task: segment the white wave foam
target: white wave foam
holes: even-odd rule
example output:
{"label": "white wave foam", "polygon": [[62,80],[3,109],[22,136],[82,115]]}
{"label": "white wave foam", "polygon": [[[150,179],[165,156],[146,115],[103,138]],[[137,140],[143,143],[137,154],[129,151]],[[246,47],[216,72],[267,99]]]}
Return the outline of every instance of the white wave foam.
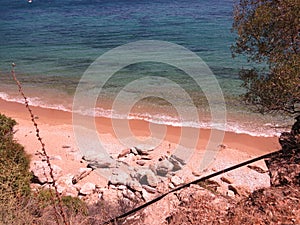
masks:
{"label": "white wave foam", "polygon": [[[119,114],[113,110],[109,110],[98,107],[94,109],[87,109],[81,110],[74,112],[86,116],[100,117],[118,119],[141,120],[157,124],[174,126],[175,127],[187,127],[196,128],[211,129],[215,129],[242,134],[247,134],[253,136],[261,136],[266,137],[279,136],[282,131],[283,130],[279,131],[271,127],[272,124],[266,124],[260,129],[253,125],[253,127],[236,122],[227,122],[224,127],[224,124],[214,124],[210,122],[198,121],[182,121],[178,118],[167,115],[157,114],[152,115],[148,113],[140,114],[134,113],[127,115]],[[32,98],[28,98],[29,105],[45,108],[58,110],[68,112],[72,112],[72,110],[67,108],[63,105],[59,104],[47,104],[39,98],[36,97]],[[24,100],[20,97],[14,97],[10,96],[6,93],[0,91],[0,98],[6,101],[11,102],[15,102],[24,104]]]}
{"label": "white wave foam", "polygon": [[[71,112],[71,110],[66,108],[65,106],[57,104],[47,104],[39,98],[38,97],[35,97],[31,98],[27,98],[29,105],[37,107],[45,108],[50,109],[54,109],[62,111]],[[6,93],[2,92],[0,92],[0,98],[6,101],[10,102],[14,102],[24,104],[25,102],[25,100],[23,98],[19,97],[14,97],[10,96]]]}

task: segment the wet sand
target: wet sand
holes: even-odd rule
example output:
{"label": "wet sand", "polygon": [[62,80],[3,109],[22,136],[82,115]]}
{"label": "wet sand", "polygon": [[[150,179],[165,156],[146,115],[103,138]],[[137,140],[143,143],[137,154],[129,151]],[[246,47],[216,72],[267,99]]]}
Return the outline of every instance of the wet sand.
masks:
{"label": "wet sand", "polygon": [[[183,143],[196,142],[193,146],[198,150],[202,150],[206,148],[212,131],[208,129],[184,128],[170,126],[150,124],[149,122],[138,120],[130,120],[129,122],[124,120],[112,120],[108,118],[98,117],[95,121],[97,130],[100,136],[103,134],[110,134],[112,137],[116,137],[116,133],[123,133],[129,131],[132,133],[127,136],[134,136],[138,138],[142,138],[149,137],[151,134],[150,127],[152,127],[162,135],[164,130],[166,131],[162,140],[175,144],[180,143],[180,139],[188,139],[182,141]],[[251,155],[258,155],[270,152],[280,148],[277,137],[263,137],[251,136],[247,134],[239,134],[231,132],[224,132],[224,138],[222,142],[216,144],[221,144],[230,148],[249,153]],[[57,130],[64,129],[68,133],[73,136],[72,119],[72,113],[58,110],[35,107],[31,107],[34,113],[38,117],[37,121],[40,126],[47,125],[51,127],[55,126]],[[22,129],[23,126],[33,127],[30,116],[24,105],[17,103],[0,100],[0,112],[15,119],[19,124],[18,129]],[[130,130],[123,129],[128,122]],[[44,139],[47,139],[47,130],[42,130],[45,134]],[[22,143],[22,138],[18,136],[18,131],[15,137],[21,138],[20,142]],[[221,137],[223,132],[216,131]],[[158,136],[153,133],[152,136]]]}

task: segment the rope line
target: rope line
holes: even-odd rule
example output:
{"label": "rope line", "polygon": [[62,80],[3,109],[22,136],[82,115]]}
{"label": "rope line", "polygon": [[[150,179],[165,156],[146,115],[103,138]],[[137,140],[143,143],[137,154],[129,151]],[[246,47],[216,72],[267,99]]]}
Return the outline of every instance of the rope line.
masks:
{"label": "rope line", "polygon": [[163,194],[158,197],[143,204],[129,211],[110,220],[103,223],[103,224],[107,224],[112,223],[117,221],[141,210],[157,202],[165,197],[170,194],[176,192],[180,190],[188,187],[193,184],[197,184],[198,183],[209,179],[238,168],[245,166],[252,163],[275,155],[280,153],[283,150],[277,150],[279,151],[272,152],[243,162],[224,169],[211,174],[200,178],[180,186],[170,191]]}

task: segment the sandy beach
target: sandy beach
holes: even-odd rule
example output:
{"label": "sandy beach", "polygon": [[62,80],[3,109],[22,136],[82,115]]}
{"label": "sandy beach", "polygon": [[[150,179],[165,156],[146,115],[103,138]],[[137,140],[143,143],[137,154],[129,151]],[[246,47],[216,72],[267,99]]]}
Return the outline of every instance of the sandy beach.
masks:
{"label": "sandy beach", "polygon": [[[277,137],[263,137],[253,136],[246,134],[241,134],[230,132],[225,132],[223,143],[220,143],[230,148],[237,149],[248,153],[254,155],[264,154],[277,149],[280,147]],[[44,139],[51,142],[48,137],[52,128],[56,128],[57,131],[64,131],[68,136],[72,136],[72,113],[58,110],[30,106],[37,117],[37,121],[44,135]],[[23,138],[17,133],[21,133],[24,128],[28,129],[33,128],[29,114],[24,105],[19,103],[9,102],[0,99],[0,112],[17,120],[19,132],[16,133],[16,137],[22,142],[29,138]],[[149,122],[138,120],[131,120],[130,124],[133,134],[137,136],[144,137],[149,135]],[[115,137],[111,119],[101,117],[96,118],[97,129],[100,134],[109,134]],[[180,127],[166,126],[167,130],[165,140],[172,143],[176,143],[178,142],[181,131]],[[210,134],[210,129],[200,129],[199,134],[197,149],[204,149]],[[193,133],[193,128],[189,128]],[[72,144],[76,145],[74,141]]]}
{"label": "sandy beach", "polygon": [[[55,164],[61,167],[65,174],[72,173],[76,173],[80,167],[86,167],[86,163],[80,160],[80,155],[74,154],[79,151],[76,140],[74,136],[72,124],[72,114],[68,112],[37,107],[32,107],[35,116],[36,116],[41,135],[46,145],[46,150],[50,156],[60,156],[62,160],[55,160]],[[218,158],[223,158],[230,157],[233,161],[238,162],[276,150],[280,148],[277,137],[256,137],[245,134],[238,134],[230,132],[225,132],[224,140],[220,144],[227,149],[231,149],[231,153],[223,150],[218,153]],[[15,137],[18,142],[24,145],[25,149],[31,156],[33,160],[38,160],[38,152],[41,148],[35,136],[35,131],[28,112],[24,105],[17,103],[0,100],[0,112],[15,119],[18,124],[15,128],[16,130]],[[100,141],[107,149],[114,158],[125,148],[117,139],[110,119],[106,118],[97,118],[96,121]],[[166,134],[163,140],[156,150],[158,153],[157,157],[172,152],[173,148],[178,144],[182,130],[178,127],[167,126]],[[192,158],[194,162],[201,159],[209,138],[210,130],[200,129],[197,147]],[[139,138],[146,138],[149,134],[149,122],[135,120],[130,122],[132,133]],[[101,185],[105,185],[107,182],[95,174],[87,178]],[[193,162],[186,165],[195,171]]]}

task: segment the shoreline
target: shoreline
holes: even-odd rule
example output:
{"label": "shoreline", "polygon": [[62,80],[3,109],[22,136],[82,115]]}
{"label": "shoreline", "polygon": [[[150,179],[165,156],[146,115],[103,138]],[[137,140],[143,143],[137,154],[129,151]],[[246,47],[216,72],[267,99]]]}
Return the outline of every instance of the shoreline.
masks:
{"label": "shoreline", "polygon": [[[232,149],[236,149],[250,154],[251,155],[258,155],[267,153],[280,148],[278,141],[278,137],[274,137],[252,136],[247,134],[243,134],[231,132],[224,132],[224,138],[222,143],[219,143]],[[31,106],[34,114],[38,117],[37,122],[39,125],[58,126],[68,126],[68,132],[72,135],[73,131],[72,124],[72,113],[53,109],[49,109],[33,106]],[[0,99],[0,112],[15,119],[19,123],[18,130],[23,126],[30,126],[33,128],[30,117],[24,105],[20,103],[8,102]],[[129,122],[132,133],[139,137],[149,137],[150,132],[149,127],[150,123],[142,120],[130,120]],[[159,125],[155,124],[157,130],[166,126],[166,134],[163,140],[174,144],[178,144],[182,129],[179,127],[174,127],[170,125]],[[107,134],[116,137],[111,119],[102,117],[98,117],[95,119],[98,133],[102,135]],[[194,133],[197,129],[199,131],[198,142],[196,146],[197,150],[205,149],[211,130],[202,128],[198,129],[194,128],[187,128],[187,133],[190,131]],[[21,123],[17,120],[23,120],[28,121],[28,124]],[[123,123],[128,120],[117,120]]]}
{"label": "shoreline", "polygon": [[[95,116],[97,118],[106,119],[110,120],[111,116],[115,120],[146,121],[146,123],[161,125],[166,126],[193,128],[203,130],[207,130],[215,128],[218,129],[219,125],[211,123],[211,116],[209,112],[204,112],[199,109],[198,114],[199,116],[198,121],[191,120],[179,121],[177,111],[169,107],[162,108],[162,107],[149,104],[135,105],[130,112],[130,114],[124,113],[118,113],[111,110],[113,104],[112,99],[104,99],[97,103],[95,111],[92,109],[79,110],[79,114],[86,116]],[[282,118],[272,117],[272,115],[263,116],[263,115],[248,111],[232,111],[229,104],[227,110],[227,120],[224,128],[220,128],[227,132],[241,134],[245,134],[256,137],[279,137],[280,133],[286,131],[286,126],[293,124],[293,118],[290,118],[284,122]],[[24,89],[27,95],[30,105],[43,109],[48,110],[60,111],[64,113],[72,113],[73,96],[69,95],[58,90],[54,91],[48,88],[43,88],[43,89],[28,87],[25,85]],[[11,92],[0,92],[0,100],[6,102],[22,104],[23,100],[15,89]]]}

